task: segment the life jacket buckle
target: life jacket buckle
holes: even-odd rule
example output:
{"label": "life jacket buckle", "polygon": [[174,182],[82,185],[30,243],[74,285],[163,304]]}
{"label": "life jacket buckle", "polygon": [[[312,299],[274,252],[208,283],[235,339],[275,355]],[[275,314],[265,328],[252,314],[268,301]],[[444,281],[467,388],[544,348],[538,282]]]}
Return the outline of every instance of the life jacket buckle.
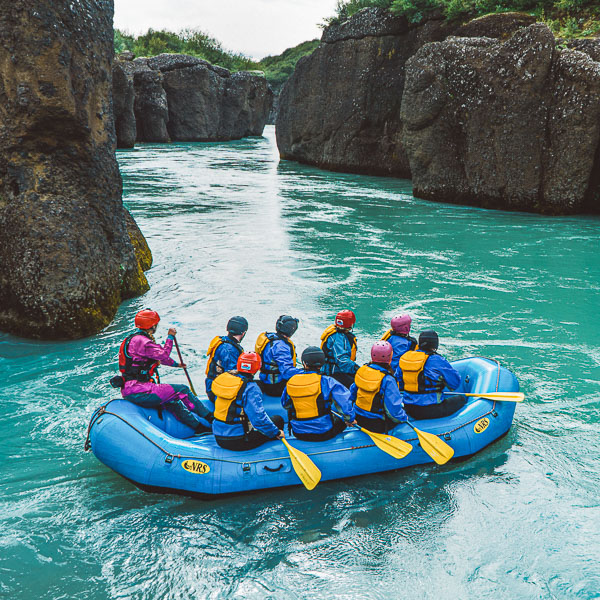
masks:
{"label": "life jacket buckle", "polygon": [[250,473],[251,467],[249,463],[243,463],[242,466],[242,471],[245,473]]}
{"label": "life jacket buckle", "polygon": [[444,440],[448,441],[452,439],[451,434],[449,433],[445,433],[443,436]]}
{"label": "life jacket buckle", "polygon": [[173,462],[174,458],[174,456],[169,454],[167,454],[165,458],[165,463],[170,464]]}

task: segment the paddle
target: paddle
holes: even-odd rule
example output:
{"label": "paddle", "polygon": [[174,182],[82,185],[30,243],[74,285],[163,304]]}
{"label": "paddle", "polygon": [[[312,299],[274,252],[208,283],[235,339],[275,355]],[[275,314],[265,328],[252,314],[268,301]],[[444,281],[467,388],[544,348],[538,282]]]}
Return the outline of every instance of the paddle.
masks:
{"label": "paddle", "polygon": [[[489,393],[462,393],[462,395],[469,397],[480,397],[493,400],[500,401],[522,402],[524,399],[524,392],[491,392]],[[443,392],[443,394],[461,394],[456,392]]]}
{"label": "paddle", "polygon": [[[357,424],[353,426],[356,427],[369,436],[378,448],[397,459],[401,459],[408,455],[413,449],[412,445],[388,434],[382,434],[370,431]],[[341,418],[341,416],[334,412],[335,415]]]}
{"label": "paddle", "polygon": [[433,434],[419,430],[413,426],[410,422],[406,421],[407,424],[416,432],[421,446],[426,453],[438,464],[442,465],[449,461],[454,454],[454,450],[437,436]]}
{"label": "paddle", "polygon": [[[178,354],[180,364],[184,364],[184,363],[180,349],[178,343],[176,336],[173,336],[176,349]],[[183,367],[186,376],[189,383],[192,394],[197,395],[186,367]]]}
{"label": "paddle", "polygon": [[305,487],[309,490],[314,489],[321,479],[321,472],[314,463],[307,455],[290,445],[285,438],[281,438],[289,453],[293,468]]}

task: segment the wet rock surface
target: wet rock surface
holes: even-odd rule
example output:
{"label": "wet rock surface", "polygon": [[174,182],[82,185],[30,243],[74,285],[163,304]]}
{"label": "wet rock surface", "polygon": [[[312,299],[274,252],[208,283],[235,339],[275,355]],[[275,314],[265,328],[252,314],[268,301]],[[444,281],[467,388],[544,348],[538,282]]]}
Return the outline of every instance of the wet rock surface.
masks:
{"label": "wet rock surface", "polygon": [[144,249],[143,266],[147,268],[152,259],[142,234],[122,206],[121,181],[115,157],[115,126],[113,121],[111,64],[113,51],[112,0],[81,0],[77,3],[45,0],[19,0],[0,5],[0,97],[0,315],[0,329],[17,335],[53,339],[76,338],[96,333],[111,321],[122,299],[145,292],[149,288],[131,237]]}
{"label": "wet rock surface", "polygon": [[600,64],[582,52],[558,48],[550,30],[544,24],[534,24],[516,34],[505,43],[487,38],[453,38],[423,47],[407,64],[407,75],[401,116],[405,124],[403,140],[409,159],[415,195],[428,199],[555,214],[598,211],[598,148],[600,140]]}
{"label": "wet rock surface", "polygon": [[163,54],[150,58],[138,58],[132,61],[120,61],[116,69],[123,68],[132,74],[135,96],[133,108],[138,141],[146,142],[191,141],[217,141],[237,139],[262,134],[272,106],[272,93],[262,74],[247,72],[231,73],[226,69],[189,55]]}

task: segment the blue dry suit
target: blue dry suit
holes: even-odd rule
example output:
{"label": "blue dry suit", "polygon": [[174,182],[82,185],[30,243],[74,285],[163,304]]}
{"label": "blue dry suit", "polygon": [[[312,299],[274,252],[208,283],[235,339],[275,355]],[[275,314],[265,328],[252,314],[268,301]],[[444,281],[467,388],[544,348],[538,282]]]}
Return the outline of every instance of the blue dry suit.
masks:
{"label": "blue dry suit", "polygon": [[403,395],[400,391],[396,379],[383,367],[377,364],[369,364],[368,368],[385,373],[378,391],[372,403],[371,410],[368,410],[356,404],[359,388],[356,382],[350,388],[350,399],[354,404],[356,414],[371,419],[377,419],[384,420],[383,408],[390,419],[396,422],[408,421],[408,417],[403,408]]}
{"label": "blue dry suit", "polygon": [[[279,383],[283,380],[287,381],[294,375],[304,372],[302,370],[295,367],[294,359],[292,353],[291,342],[287,342],[276,334],[267,334],[274,337],[265,347],[262,353],[262,365],[259,379],[263,382],[269,384],[275,384]],[[264,370],[268,369],[270,365],[275,365],[278,372],[272,373],[265,373]]]}
{"label": "blue dry suit", "polygon": [[[424,366],[423,373],[423,393],[418,393],[403,391],[403,400],[405,404],[411,404],[423,406],[443,402],[444,396],[439,392],[445,387],[453,391],[460,385],[461,377],[457,370],[444,358],[435,352],[429,356]],[[399,366],[394,375],[398,381],[400,389],[404,389],[404,380],[402,370]],[[415,351],[418,353],[428,354],[420,350]]]}
{"label": "blue dry suit", "polygon": [[332,408],[341,415],[348,422],[354,421],[355,413],[348,389],[331,377],[319,374],[314,371],[306,370],[300,370],[299,375],[313,374],[316,378],[320,378],[320,394],[312,400],[318,408],[318,412],[322,415],[312,418],[307,418],[295,411],[291,398],[288,392],[289,382],[282,394],[281,401],[283,408],[292,412],[290,422],[294,433],[320,434],[330,431],[332,427],[332,419],[331,412]]}
{"label": "blue dry suit", "polygon": [[352,358],[352,346],[351,338],[342,331],[336,331],[327,338],[322,348],[326,357],[326,362],[321,369],[322,374],[331,375],[335,373],[343,373],[354,374],[359,368],[356,362]]}
{"label": "blue dry suit", "polygon": [[398,367],[398,362],[401,355],[410,350],[414,350],[417,345],[417,341],[414,337],[400,335],[400,334],[393,333],[385,339],[391,344],[393,350],[393,354],[391,362],[391,367],[395,372]]}
{"label": "blue dry suit", "polygon": [[211,397],[212,382],[221,373],[237,369],[237,362],[240,355],[244,351],[238,340],[229,335],[221,337],[222,342],[217,348],[214,353],[205,382],[205,387],[207,395]]}
{"label": "blue dry suit", "polygon": [[252,378],[246,375],[238,374],[233,375],[245,381],[245,387],[242,393],[236,397],[233,411],[229,411],[228,420],[234,421],[230,423],[224,422],[216,417],[212,424],[212,431],[215,436],[226,437],[235,437],[240,438],[245,435],[244,426],[242,420],[242,410],[247,418],[254,428],[262,433],[269,438],[274,438],[278,436],[279,430],[271,420],[265,411],[263,404],[261,391],[256,382],[252,381]]}
{"label": "blue dry suit", "polygon": [[325,363],[321,368],[321,372],[325,375],[332,375],[335,373],[348,373],[352,376],[358,370],[358,366],[352,359],[352,351],[353,345],[351,340],[355,338],[351,333],[347,333],[338,330],[330,335],[325,341],[322,348],[325,355]]}

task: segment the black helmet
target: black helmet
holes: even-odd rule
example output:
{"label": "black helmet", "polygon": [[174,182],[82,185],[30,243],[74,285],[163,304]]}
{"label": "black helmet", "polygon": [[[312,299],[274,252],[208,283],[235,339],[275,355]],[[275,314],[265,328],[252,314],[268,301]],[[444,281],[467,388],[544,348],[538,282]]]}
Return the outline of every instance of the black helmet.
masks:
{"label": "black helmet", "polygon": [[308,366],[321,367],[325,362],[325,355],[321,348],[314,346],[308,346],[303,352],[301,358],[302,362]]}
{"label": "black helmet", "polygon": [[240,335],[246,333],[248,329],[248,322],[244,317],[240,316],[235,316],[230,318],[227,324],[227,330],[229,334],[236,335]]}
{"label": "black helmet", "polygon": [[290,337],[294,334],[298,327],[299,320],[288,315],[281,315],[278,319],[276,323],[276,331],[288,337]]}
{"label": "black helmet", "polygon": [[423,350],[427,352],[433,352],[437,351],[439,344],[439,338],[437,333],[433,330],[426,330],[420,333],[418,343],[419,349]]}

